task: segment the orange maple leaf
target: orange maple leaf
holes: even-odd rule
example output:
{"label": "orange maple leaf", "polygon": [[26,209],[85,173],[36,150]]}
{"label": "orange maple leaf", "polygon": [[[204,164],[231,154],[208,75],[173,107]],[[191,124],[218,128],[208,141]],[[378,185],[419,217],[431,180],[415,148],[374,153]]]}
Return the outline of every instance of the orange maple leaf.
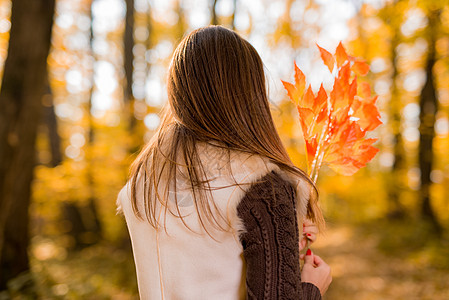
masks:
{"label": "orange maple leaf", "polygon": [[[288,82],[283,81],[281,80],[284,86],[284,87],[287,91],[289,96],[292,101],[299,101],[302,97],[303,96],[306,84],[306,80],[305,76],[301,70],[297,67],[296,62],[294,63],[295,71],[295,83],[294,85]],[[300,103],[294,103],[297,105]]]}
{"label": "orange maple leaf", "polygon": [[321,57],[324,63],[328,68],[331,73],[332,73],[334,68],[335,60],[331,53],[317,45],[321,55]]}
{"label": "orange maple leaf", "polygon": [[336,49],[336,51],[335,55],[337,63],[337,67],[340,68],[344,63],[348,61],[348,56],[341,42],[340,42]]}
{"label": "orange maple leaf", "polygon": [[351,69],[356,75],[364,76],[368,73],[369,69],[369,65],[363,61],[359,60],[359,61],[356,60],[352,66]]}
{"label": "orange maple leaf", "polygon": [[375,129],[381,124],[379,111],[376,106],[377,96],[372,96],[370,85],[366,82],[358,80],[357,76],[362,77],[368,73],[370,67],[365,61],[348,55],[341,42],[340,42],[334,55],[317,45],[320,52],[321,58],[331,73],[335,74],[334,69],[336,64],[337,69],[332,90],[328,94],[322,84],[317,94],[313,92],[310,85],[306,88],[306,80],[305,76],[295,63],[295,84],[282,81],[290,99],[297,107],[301,127],[305,141],[309,173],[315,182],[322,163],[327,163],[330,168],[343,175],[351,175],[364,166],[376,155],[379,150],[371,145],[378,139],[366,138],[366,133]]}

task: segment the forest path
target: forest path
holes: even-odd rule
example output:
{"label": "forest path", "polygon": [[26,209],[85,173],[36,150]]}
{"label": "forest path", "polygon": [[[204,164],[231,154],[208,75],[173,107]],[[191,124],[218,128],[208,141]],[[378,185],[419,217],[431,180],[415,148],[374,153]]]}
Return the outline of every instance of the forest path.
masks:
{"label": "forest path", "polygon": [[387,254],[379,250],[378,246],[382,232],[361,230],[353,225],[330,225],[325,234],[318,237],[316,243],[312,246],[312,250],[323,258],[332,268],[333,281],[324,299],[334,300],[343,299],[371,300],[384,299],[418,299],[449,300],[449,271],[445,269],[436,269],[431,267],[420,258],[412,257],[406,251],[396,250],[395,253]]}

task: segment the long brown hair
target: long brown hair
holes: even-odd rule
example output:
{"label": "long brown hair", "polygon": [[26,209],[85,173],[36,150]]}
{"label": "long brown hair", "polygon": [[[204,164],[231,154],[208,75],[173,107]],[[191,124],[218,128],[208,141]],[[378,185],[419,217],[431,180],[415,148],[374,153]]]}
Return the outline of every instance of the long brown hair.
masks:
{"label": "long brown hair", "polygon": [[[233,31],[220,26],[209,26],[193,31],[182,40],[175,51],[169,68],[168,81],[168,102],[163,112],[162,121],[155,134],[130,167],[132,208],[137,217],[144,219],[137,208],[136,189],[138,176],[142,176],[145,183],[144,200],[146,218],[153,227],[157,228],[161,225],[157,213],[157,200],[167,210],[182,219],[175,195],[175,212],[170,209],[167,200],[169,184],[176,188],[176,176],[181,176],[177,170],[181,166],[186,170],[185,175],[193,192],[193,200],[201,224],[206,231],[205,220],[221,229],[225,229],[218,221],[217,209],[212,201],[208,201],[207,191],[208,183],[196,146],[198,142],[212,143],[228,150],[235,150],[266,157],[286,171],[301,177],[310,183],[312,187],[306,216],[321,228],[325,225],[320,208],[317,204],[318,194],[315,186],[308,176],[293,164],[276,130],[270,111],[262,60],[252,45]],[[158,192],[161,181],[165,184],[162,195]]]}

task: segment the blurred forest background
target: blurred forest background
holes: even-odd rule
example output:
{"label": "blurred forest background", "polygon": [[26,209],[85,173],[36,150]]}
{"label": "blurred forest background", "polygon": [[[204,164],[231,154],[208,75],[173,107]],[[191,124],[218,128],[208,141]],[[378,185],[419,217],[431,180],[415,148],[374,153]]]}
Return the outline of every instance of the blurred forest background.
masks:
{"label": "blurred forest background", "polygon": [[196,28],[210,24],[219,24],[234,29],[253,44],[265,62],[274,118],[284,142],[297,165],[305,168],[304,148],[296,110],[289,101],[279,79],[291,80],[295,60],[316,89],[323,80],[328,88],[331,84],[326,68],[320,61],[316,43],[332,52],[341,39],[350,54],[366,59],[372,65],[368,78],[379,97],[378,103],[384,124],[377,129],[379,155],[353,177],[339,176],[329,169],[323,168],[318,182],[322,203],[328,222],[328,229],[311,248],[331,264],[334,279],[326,299],[449,299],[449,4],[447,0],[91,0],[0,0],[0,63],[1,68],[0,119],[0,299],[134,299],[138,297],[130,243],[123,218],[116,215],[115,203],[118,192],[126,181],[129,166],[138,151],[159,125],[159,112],[166,101],[165,78],[172,52],[183,35]]}

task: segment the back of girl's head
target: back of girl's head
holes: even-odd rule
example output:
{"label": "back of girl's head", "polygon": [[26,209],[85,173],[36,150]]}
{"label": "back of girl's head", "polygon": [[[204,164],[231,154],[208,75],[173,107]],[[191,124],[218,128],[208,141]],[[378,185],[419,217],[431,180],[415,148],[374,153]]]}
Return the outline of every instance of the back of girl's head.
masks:
{"label": "back of girl's head", "polygon": [[[236,33],[221,26],[209,26],[194,31],[185,37],[176,48],[170,65],[168,77],[168,102],[161,125],[153,138],[133,164],[131,174],[133,181],[133,191],[131,196],[134,209],[136,205],[135,188],[138,173],[143,169],[151,183],[150,188],[158,187],[162,177],[170,179],[165,188],[167,193],[170,182],[176,185],[177,165],[182,165],[188,169],[188,178],[194,192],[194,200],[200,216],[212,221],[218,221],[204,191],[207,180],[201,162],[201,158],[194,145],[199,142],[216,142],[223,147],[266,157],[285,170],[311,181],[305,173],[294,166],[277,133],[270,111],[266,88],[264,70],[262,61],[254,47]],[[314,197],[308,209],[308,217],[320,224],[323,223],[321,214]],[[147,198],[147,215],[151,224],[157,227],[154,199]],[[157,199],[164,205],[164,195],[157,195]],[[147,162],[151,169],[147,171]]]}
{"label": "back of girl's head", "polygon": [[175,120],[202,139],[221,141],[230,146],[239,147],[255,144],[262,145],[262,131],[270,127],[270,131],[274,130],[271,117],[266,93],[265,78],[262,61],[253,46],[236,33],[221,26],[210,26],[193,31],[183,39],[175,51],[169,72],[168,83],[168,94],[170,107],[174,116]]}

